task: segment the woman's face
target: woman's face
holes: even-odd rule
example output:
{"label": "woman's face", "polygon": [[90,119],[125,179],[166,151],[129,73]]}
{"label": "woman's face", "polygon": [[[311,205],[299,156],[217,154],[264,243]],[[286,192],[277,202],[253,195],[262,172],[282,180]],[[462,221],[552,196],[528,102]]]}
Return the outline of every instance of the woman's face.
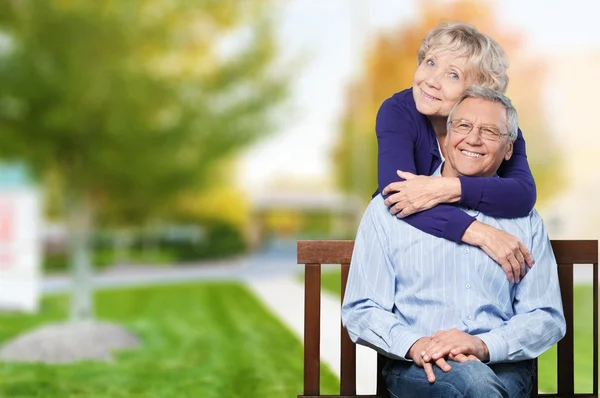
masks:
{"label": "woman's face", "polygon": [[417,109],[422,114],[431,117],[447,117],[454,105],[472,81],[468,68],[467,60],[463,57],[457,57],[448,52],[439,52],[434,55],[427,55],[418,67],[414,75],[413,88],[413,94]]}

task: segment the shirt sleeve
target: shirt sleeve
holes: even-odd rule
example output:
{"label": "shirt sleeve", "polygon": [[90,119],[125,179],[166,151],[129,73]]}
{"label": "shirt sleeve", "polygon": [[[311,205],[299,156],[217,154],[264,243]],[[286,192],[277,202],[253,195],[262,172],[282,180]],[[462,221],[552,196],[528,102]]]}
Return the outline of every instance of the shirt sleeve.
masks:
{"label": "shirt sleeve", "polygon": [[406,354],[415,341],[422,337],[400,324],[394,313],[395,283],[396,277],[387,246],[387,240],[384,230],[386,226],[386,221],[383,216],[391,217],[382,202],[377,203],[378,196],[371,203],[361,221],[355,242],[347,284],[341,312],[343,324],[346,328],[352,341],[372,348],[386,356],[396,359],[407,360]]}
{"label": "shirt sleeve", "polygon": [[487,215],[494,217],[509,218],[524,217],[528,215],[534,207],[536,199],[536,186],[526,157],[526,145],[521,131],[519,128],[517,138],[513,145],[513,154],[510,160],[503,162],[497,173],[501,178],[489,178],[460,176],[461,188],[461,195],[460,204],[476,209]]}
{"label": "shirt sleeve", "polygon": [[488,332],[478,335],[488,347],[490,363],[525,360],[537,357],[561,339],[566,334],[566,324],[563,311],[558,279],[557,264],[547,234],[540,216],[534,210],[532,216],[532,227],[533,237],[530,250],[537,263],[527,273],[521,282],[515,285],[515,295],[513,307],[514,316],[507,321],[503,325]]}
{"label": "shirt sleeve", "polygon": [[[390,98],[385,101],[379,109],[376,121],[376,128],[378,147],[378,193],[390,183],[403,180],[395,174],[398,169],[415,174],[424,174],[416,170],[414,154],[417,137],[416,127],[407,109],[401,104]],[[444,238],[459,243],[466,230],[475,219],[453,205],[441,204],[433,208],[412,215],[403,219],[408,224],[424,232],[434,236]]]}

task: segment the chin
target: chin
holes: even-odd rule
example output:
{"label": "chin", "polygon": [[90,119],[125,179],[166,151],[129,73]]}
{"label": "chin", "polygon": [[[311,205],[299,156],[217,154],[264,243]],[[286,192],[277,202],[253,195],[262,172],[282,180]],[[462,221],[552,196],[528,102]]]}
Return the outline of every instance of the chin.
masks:
{"label": "chin", "polygon": [[457,168],[457,173],[462,176],[471,177],[478,177],[482,176],[483,172],[481,169],[477,168],[472,168],[466,167],[464,168]]}

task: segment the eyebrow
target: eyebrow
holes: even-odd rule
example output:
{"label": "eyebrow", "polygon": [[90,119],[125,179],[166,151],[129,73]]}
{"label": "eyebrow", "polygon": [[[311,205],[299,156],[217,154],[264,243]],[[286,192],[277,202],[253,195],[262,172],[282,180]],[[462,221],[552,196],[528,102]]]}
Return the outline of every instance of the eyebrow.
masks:
{"label": "eyebrow", "polygon": [[454,68],[461,72],[463,74],[465,74],[465,72],[459,67],[453,64],[450,64],[449,66],[450,68]]}
{"label": "eyebrow", "polygon": [[[480,124],[479,127],[482,128],[492,128],[498,130],[500,130],[500,126],[493,124]],[[452,121],[457,120],[461,122],[465,122],[469,123],[473,125],[475,124],[474,122],[468,119],[462,118],[458,117],[460,118],[453,119]]]}

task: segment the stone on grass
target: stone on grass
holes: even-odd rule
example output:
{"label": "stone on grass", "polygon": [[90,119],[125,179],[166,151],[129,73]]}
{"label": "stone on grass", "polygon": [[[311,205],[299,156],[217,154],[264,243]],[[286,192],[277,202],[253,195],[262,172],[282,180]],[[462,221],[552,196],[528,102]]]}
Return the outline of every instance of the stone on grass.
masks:
{"label": "stone on grass", "polygon": [[67,363],[84,360],[92,360],[111,361],[113,351],[138,348],[140,342],[136,336],[119,325],[97,321],[80,321],[46,325],[25,333],[6,343],[0,350],[0,360],[15,362]]}

